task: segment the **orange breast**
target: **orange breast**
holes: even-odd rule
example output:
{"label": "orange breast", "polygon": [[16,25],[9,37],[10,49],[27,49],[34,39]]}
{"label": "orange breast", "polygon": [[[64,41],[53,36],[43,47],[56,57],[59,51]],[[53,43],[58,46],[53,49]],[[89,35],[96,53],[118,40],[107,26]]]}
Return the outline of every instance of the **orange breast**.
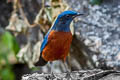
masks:
{"label": "orange breast", "polygon": [[60,59],[65,60],[65,59],[68,54],[71,42],[72,42],[72,36],[71,32],[57,32],[53,30],[54,31],[51,31],[48,37],[48,42],[46,46],[45,47],[42,52],[42,56],[46,61],[50,61],[59,60]]}

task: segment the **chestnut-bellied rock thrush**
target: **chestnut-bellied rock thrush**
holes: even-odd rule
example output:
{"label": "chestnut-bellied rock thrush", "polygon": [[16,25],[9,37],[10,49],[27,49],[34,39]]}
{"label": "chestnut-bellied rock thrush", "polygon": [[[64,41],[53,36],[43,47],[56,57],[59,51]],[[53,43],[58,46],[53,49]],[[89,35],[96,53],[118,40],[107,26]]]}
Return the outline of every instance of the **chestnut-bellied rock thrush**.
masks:
{"label": "chestnut-bellied rock thrush", "polygon": [[53,25],[48,32],[44,38],[43,42],[42,43],[40,51],[40,55],[39,60],[35,65],[41,66],[45,65],[49,60],[50,62],[56,60],[61,60],[65,61],[66,58],[68,54],[69,50],[72,40],[72,35],[70,29],[70,24],[73,19],[78,16],[83,15],[83,13],[81,13],[74,11],[68,10],[66,11],[65,11],[58,15],[58,16],[55,21]]}

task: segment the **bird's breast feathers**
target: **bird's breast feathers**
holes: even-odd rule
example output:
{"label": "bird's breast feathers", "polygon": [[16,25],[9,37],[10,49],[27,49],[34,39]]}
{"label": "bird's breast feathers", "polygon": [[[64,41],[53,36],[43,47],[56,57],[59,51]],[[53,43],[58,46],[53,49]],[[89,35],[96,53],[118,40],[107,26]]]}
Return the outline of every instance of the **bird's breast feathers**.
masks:
{"label": "bird's breast feathers", "polygon": [[53,30],[49,33],[48,40],[48,41],[45,47],[42,52],[42,57],[47,61],[51,61],[61,59],[65,59],[68,54],[71,42],[72,42],[72,36],[71,32],[58,32],[54,30]]}

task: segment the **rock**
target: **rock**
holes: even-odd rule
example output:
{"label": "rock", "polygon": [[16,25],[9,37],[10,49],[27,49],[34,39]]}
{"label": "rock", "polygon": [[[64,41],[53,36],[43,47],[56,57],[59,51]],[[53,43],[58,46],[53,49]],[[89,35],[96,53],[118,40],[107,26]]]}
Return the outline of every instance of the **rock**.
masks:
{"label": "rock", "polygon": [[[84,39],[84,44],[89,47],[90,50],[95,52],[99,52],[99,59],[103,59],[107,62],[104,62],[108,65],[106,66],[111,66],[116,67],[120,66],[118,63],[120,61],[119,58],[116,58],[118,55],[120,51],[120,46],[119,42],[120,38],[120,20],[118,15],[120,14],[120,1],[118,0],[112,0],[110,1],[106,0],[100,5],[91,6],[87,0],[83,0],[79,1],[77,0],[71,3],[69,0],[68,3],[74,9],[72,10],[82,11],[86,11],[84,12],[89,14],[84,17],[80,17],[83,19],[77,19],[80,20],[76,23],[75,24],[75,32],[77,32],[76,36],[82,36],[79,38],[83,39],[82,38]],[[79,4],[80,6],[81,7],[76,6],[75,8],[73,4]],[[90,40],[91,36],[93,38],[91,42]],[[93,44],[94,42],[94,46],[90,46],[90,44]],[[109,62],[115,63],[113,64],[109,64]],[[80,34],[80,35],[77,34],[81,33]],[[99,63],[101,63],[100,61]]]}
{"label": "rock", "polygon": [[100,70],[94,69],[96,70],[86,70],[74,71],[70,73],[55,73],[51,74],[47,73],[46,74],[44,73],[40,73],[42,74],[38,73],[28,74],[22,76],[22,80],[119,80],[120,78],[120,72],[112,70]]}

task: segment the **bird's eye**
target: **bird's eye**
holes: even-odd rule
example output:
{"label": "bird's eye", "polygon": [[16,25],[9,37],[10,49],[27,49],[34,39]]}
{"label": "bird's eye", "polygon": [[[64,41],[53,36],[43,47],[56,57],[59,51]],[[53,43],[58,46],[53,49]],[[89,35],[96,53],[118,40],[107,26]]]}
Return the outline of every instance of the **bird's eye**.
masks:
{"label": "bird's eye", "polygon": [[70,15],[66,15],[66,17],[70,17]]}

